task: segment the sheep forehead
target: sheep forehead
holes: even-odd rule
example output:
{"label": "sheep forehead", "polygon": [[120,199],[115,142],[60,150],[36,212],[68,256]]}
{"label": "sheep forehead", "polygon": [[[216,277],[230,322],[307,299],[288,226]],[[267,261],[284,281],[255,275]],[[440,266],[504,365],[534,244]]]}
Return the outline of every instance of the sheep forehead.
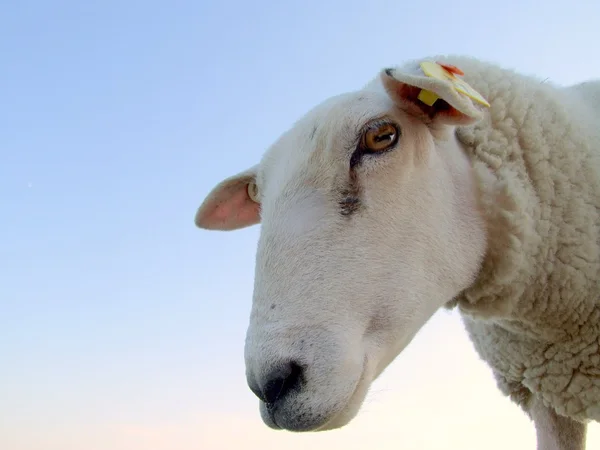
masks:
{"label": "sheep forehead", "polygon": [[371,89],[342,94],[329,98],[306,113],[266,151],[259,167],[258,181],[260,185],[267,181],[270,187],[278,189],[308,179],[321,179],[331,176],[331,170],[346,164],[349,157],[348,153],[359,129],[366,121],[389,112],[393,107],[392,101],[383,92]]}

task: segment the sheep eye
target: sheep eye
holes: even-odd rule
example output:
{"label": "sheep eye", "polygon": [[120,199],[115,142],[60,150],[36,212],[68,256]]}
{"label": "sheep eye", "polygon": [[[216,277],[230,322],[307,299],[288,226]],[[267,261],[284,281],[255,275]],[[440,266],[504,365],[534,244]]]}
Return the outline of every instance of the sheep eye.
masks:
{"label": "sheep eye", "polygon": [[399,132],[397,127],[391,123],[387,122],[385,123],[378,123],[368,127],[362,136],[361,142],[363,149],[369,152],[381,152],[389,149],[397,143]]}

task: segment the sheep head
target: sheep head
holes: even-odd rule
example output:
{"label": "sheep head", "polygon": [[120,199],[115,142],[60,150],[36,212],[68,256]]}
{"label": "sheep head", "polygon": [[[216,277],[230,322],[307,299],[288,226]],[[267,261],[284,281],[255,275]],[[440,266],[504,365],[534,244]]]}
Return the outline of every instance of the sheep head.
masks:
{"label": "sheep head", "polygon": [[218,184],[199,207],[195,220],[197,227],[214,230],[233,230],[260,223],[252,308],[245,348],[248,385],[260,400],[260,412],[265,423],[271,427],[297,431],[327,430],[347,425],[357,413],[372,382],[406,346],[435,312],[475,280],[486,246],[485,225],[478,206],[477,187],[469,160],[455,137],[454,127],[475,122],[483,116],[473,100],[457,90],[452,80],[426,76],[418,62],[396,69],[385,69],[372,82],[361,90],[332,97],[307,113],[269,148],[257,165]]}

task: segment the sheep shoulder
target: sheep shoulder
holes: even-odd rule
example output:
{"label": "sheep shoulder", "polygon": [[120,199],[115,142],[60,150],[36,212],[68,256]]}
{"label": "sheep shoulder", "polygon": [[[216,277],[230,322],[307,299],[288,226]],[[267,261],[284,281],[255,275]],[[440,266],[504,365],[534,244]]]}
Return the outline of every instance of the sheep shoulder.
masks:
{"label": "sheep shoulder", "polygon": [[467,330],[478,353],[492,367],[500,389],[525,408],[533,395],[562,414],[581,420],[600,419],[600,82],[592,81],[565,88],[473,59],[448,57],[446,61],[462,68],[467,82],[484,95],[491,105],[482,121],[474,125],[457,128],[457,136],[472,160],[475,175],[480,181],[481,207],[488,224],[488,251],[477,280],[449,306],[457,305],[463,314]]}

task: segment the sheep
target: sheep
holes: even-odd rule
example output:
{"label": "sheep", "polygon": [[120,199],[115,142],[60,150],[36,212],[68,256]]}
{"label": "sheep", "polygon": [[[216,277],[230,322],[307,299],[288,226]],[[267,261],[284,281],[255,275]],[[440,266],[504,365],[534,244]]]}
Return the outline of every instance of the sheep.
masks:
{"label": "sheep", "polygon": [[247,384],[259,399],[261,417],[268,427],[298,432],[323,431],[344,427],[357,415],[371,383],[396,358],[437,310],[457,308],[476,352],[492,369],[498,388],[528,415],[536,428],[538,449],[576,450],[585,449],[587,423],[600,420],[600,79],[564,88],[469,56],[442,56],[415,60],[381,71],[363,88],[331,97],[309,111],[278,138],[255,166],[221,181],[208,194],[196,212],[195,226],[208,230],[236,230],[260,223],[251,314],[245,346]]}

